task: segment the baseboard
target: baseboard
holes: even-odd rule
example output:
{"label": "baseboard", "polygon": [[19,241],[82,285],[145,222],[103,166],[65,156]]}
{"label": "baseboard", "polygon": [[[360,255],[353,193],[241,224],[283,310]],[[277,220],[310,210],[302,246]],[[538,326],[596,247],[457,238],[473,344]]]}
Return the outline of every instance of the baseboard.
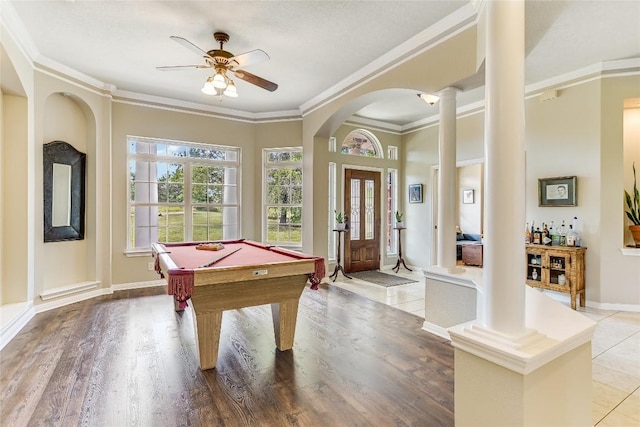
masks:
{"label": "baseboard", "polygon": [[[601,303],[593,301],[586,300],[585,305],[588,307],[597,309],[602,310],[617,311],[636,312],[640,312],[640,305],[634,304],[612,303]],[[546,290],[541,291],[553,299],[560,302],[570,305],[571,300],[570,295]]]}
{"label": "baseboard", "polygon": [[6,314],[7,306],[1,308],[6,311],[2,315],[2,326],[0,330],[0,351],[4,348],[36,314],[33,304],[24,302],[26,303],[15,304],[11,304],[12,308],[10,314]]}
{"label": "baseboard", "polygon": [[111,286],[112,291],[118,291],[136,289],[146,288],[151,287],[162,286],[166,285],[166,279],[158,279],[160,280],[150,281],[136,282],[117,284]]}
{"label": "baseboard", "polygon": [[45,290],[40,294],[40,298],[44,301],[55,299],[62,297],[81,293],[91,289],[97,289],[100,285],[100,281],[86,281],[82,282],[73,284]]}
{"label": "baseboard", "polygon": [[422,329],[428,332],[445,339],[451,342],[451,338],[447,330],[447,329],[432,323],[425,321],[423,325]]}
{"label": "baseboard", "polygon": [[111,288],[99,288],[89,292],[80,293],[66,297],[67,298],[60,298],[52,301],[37,305],[35,307],[36,314],[48,311],[52,309],[59,308],[71,304],[93,298],[104,295],[112,294],[113,292]]}

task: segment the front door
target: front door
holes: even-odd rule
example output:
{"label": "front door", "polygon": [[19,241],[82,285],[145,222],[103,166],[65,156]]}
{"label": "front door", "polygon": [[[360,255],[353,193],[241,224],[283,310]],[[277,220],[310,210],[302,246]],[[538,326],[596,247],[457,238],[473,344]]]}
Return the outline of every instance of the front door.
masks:
{"label": "front door", "polygon": [[348,224],[349,230],[345,234],[344,265],[346,272],[352,272],[379,269],[380,263],[380,230],[381,226],[380,197],[380,172],[346,169],[345,174],[345,185],[344,198],[345,214],[349,219]]}

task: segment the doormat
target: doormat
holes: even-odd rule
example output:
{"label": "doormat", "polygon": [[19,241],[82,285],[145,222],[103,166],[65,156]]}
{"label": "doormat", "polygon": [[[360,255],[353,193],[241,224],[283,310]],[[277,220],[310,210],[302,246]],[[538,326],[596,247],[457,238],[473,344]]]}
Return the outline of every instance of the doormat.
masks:
{"label": "doormat", "polygon": [[409,279],[402,277],[388,274],[375,270],[367,270],[369,271],[353,272],[349,272],[348,275],[358,279],[366,281],[385,287],[389,287],[418,282],[415,280]]}

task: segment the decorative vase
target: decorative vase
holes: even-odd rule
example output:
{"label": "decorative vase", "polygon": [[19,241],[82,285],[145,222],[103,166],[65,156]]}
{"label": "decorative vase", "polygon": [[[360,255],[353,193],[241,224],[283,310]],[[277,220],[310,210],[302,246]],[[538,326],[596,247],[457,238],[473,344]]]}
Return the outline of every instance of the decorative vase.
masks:
{"label": "decorative vase", "polygon": [[635,248],[640,248],[640,225],[629,225],[629,229],[631,233],[635,243]]}
{"label": "decorative vase", "polygon": [[345,223],[337,223],[336,226],[336,230],[345,230]]}
{"label": "decorative vase", "polygon": [[396,228],[404,228],[404,223],[400,221],[401,222],[396,222]]}

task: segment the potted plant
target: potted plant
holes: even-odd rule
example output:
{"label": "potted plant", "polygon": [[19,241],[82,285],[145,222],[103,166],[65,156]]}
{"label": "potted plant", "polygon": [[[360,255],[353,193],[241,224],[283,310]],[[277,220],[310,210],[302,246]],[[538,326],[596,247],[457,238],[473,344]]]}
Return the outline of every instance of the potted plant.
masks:
{"label": "potted plant", "polygon": [[344,213],[342,212],[333,211],[336,213],[336,218],[335,216],[336,222],[336,229],[339,230],[345,230],[344,215]]}
{"label": "potted plant", "polygon": [[403,214],[398,211],[395,212],[396,228],[404,228],[404,223],[402,222]]}
{"label": "potted plant", "polygon": [[625,197],[628,210],[627,209],[626,214],[632,224],[629,228],[634,240],[636,248],[640,248],[640,193],[637,187],[635,164],[634,161],[633,166],[634,183],[633,190],[633,197],[625,190]]}

